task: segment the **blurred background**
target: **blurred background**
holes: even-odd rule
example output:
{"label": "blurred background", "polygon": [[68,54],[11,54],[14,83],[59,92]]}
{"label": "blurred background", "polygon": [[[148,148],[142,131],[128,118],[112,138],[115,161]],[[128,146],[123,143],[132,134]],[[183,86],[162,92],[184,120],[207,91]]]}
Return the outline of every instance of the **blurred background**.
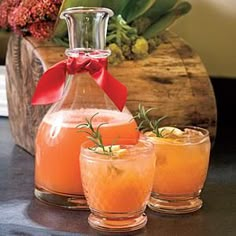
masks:
{"label": "blurred background", "polygon": [[213,77],[219,77],[236,78],[236,45],[235,47],[236,39],[236,0],[188,0],[192,5],[192,10],[185,16],[180,19],[173,25],[171,29],[176,32],[182,37],[197,51],[206,67],[210,76]]}
{"label": "blurred background", "polygon": [[233,111],[236,106],[236,95],[235,91],[236,87],[236,0],[188,0],[192,5],[192,10],[185,16],[180,19],[170,28],[183,38],[199,55],[209,74],[214,90],[216,98],[218,114],[218,137],[224,137],[226,133],[236,131],[234,124],[236,117],[233,112]]}

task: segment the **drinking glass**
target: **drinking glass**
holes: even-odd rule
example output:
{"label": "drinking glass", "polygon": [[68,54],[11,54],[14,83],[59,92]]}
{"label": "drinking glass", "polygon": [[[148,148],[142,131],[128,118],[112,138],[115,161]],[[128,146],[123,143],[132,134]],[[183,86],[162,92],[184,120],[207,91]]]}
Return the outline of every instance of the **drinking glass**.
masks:
{"label": "drinking glass", "polygon": [[206,178],[208,169],[210,152],[210,142],[208,130],[198,127],[193,127],[190,126],[186,127],[178,127],[178,131],[182,132],[181,135],[176,135],[172,134],[167,137],[149,137],[154,142],[156,151],[156,167],[153,187],[151,196],[148,205],[154,211],[162,213],[179,214],[193,212],[201,208],[203,202],[200,198],[200,194],[203,188]]}
{"label": "drinking glass", "polygon": [[88,218],[88,222],[91,227],[101,231],[110,232],[127,232],[139,229],[145,226],[147,221],[147,217],[144,212],[147,203],[151,193],[155,169],[155,161],[156,163],[154,145],[150,142],[146,140],[138,140],[137,143],[130,145],[123,145],[119,142],[121,149],[111,155],[103,155],[88,148],[92,146],[91,142],[82,143],[80,156],[81,174],[83,188],[91,213]]}

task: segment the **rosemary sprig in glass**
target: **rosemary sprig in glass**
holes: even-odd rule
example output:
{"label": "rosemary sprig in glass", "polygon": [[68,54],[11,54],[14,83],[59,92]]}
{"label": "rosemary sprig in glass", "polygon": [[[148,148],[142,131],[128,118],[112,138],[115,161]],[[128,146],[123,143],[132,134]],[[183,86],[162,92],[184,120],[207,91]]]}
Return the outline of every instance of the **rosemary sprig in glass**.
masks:
{"label": "rosemary sprig in glass", "polygon": [[157,137],[163,137],[162,132],[159,131],[159,126],[162,120],[166,119],[168,117],[166,116],[160,117],[159,119],[155,120],[151,120],[149,116],[149,113],[153,110],[157,108],[150,108],[146,110],[144,106],[140,104],[139,103],[138,111],[134,117],[139,124],[138,127],[139,130],[143,132],[150,131],[152,131],[156,136]]}
{"label": "rosemary sprig in glass", "polygon": [[[79,129],[78,132],[83,132],[88,134],[88,139],[92,141],[95,145],[93,147],[89,147],[88,149],[94,152],[99,154],[103,154],[113,158],[116,155],[113,155],[113,151],[112,150],[113,144],[109,146],[105,146],[103,142],[102,136],[100,132],[100,127],[108,123],[103,123],[99,124],[97,128],[94,128],[93,124],[93,120],[96,115],[98,115],[98,113],[95,113],[90,119],[86,118],[85,119],[85,123],[80,124],[76,126]],[[107,168],[109,174],[113,174],[113,173],[117,175],[123,173],[123,170],[120,169],[113,165],[112,161],[108,166],[108,170]],[[98,148],[103,151],[97,151]]]}
{"label": "rosemary sprig in glass", "polygon": [[[88,149],[100,154],[109,155],[109,156],[113,155],[112,149],[112,145],[108,146],[107,145],[105,149],[105,146],[103,142],[102,136],[100,132],[100,127],[108,123],[102,123],[97,126],[97,128],[94,128],[93,124],[93,120],[96,115],[98,115],[98,113],[96,113],[90,118],[91,119],[85,118],[86,123],[82,123],[76,126],[79,129],[78,132],[83,132],[88,134],[88,139],[92,141],[95,145],[92,147],[88,148]],[[103,151],[101,152],[95,151],[99,148],[101,150]]]}

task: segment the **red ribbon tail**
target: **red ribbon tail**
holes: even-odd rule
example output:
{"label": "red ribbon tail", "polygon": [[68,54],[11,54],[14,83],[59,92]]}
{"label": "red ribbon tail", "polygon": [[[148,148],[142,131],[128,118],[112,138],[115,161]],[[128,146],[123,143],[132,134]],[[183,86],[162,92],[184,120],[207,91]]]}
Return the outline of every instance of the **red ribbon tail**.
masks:
{"label": "red ribbon tail", "polygon": [[104,92],[107,94],[117,107],[120,111],[122,111],[126,103],[127,97],[127,89],[125,85],[124,85],[112,76],[109,72],[105,71],[103,72],[107,74],[106,79],[107,77],[106,85],[107,86],[103,87]]}
{"label": "red ribbon tail", "polygon": [[65,80],[66,80],[66,61],[61,61],[50,68],[43,74],[39,81],[34,94],[31,102],[33,106],[34,105],[40,105],[53,103],[61,99],[63,93]]}
{"label": "red ribbon tail", "polygon": [[108,96],[114,103],[120,111],[122,111],[126,103],[127,97],[127,89],[125,85],[124,85],[116,79],[106,70],[102,67],[101,66],[100,70],[95,73],[92,73],[92,77],[94,78],[96,82],[104,91]]}

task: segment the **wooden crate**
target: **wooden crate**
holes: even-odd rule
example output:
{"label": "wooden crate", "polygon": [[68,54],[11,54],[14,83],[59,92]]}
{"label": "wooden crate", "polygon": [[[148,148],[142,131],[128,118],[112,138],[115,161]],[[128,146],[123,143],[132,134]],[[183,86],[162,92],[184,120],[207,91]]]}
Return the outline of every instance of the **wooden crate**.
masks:
{"label": "wooden crate", "polygon": [[[205,68],[198,55],[182,39],[172,32],[167,32],[162,36],[163,43],[146,59],[134,61],[127,61],[117,66],[110,66],[109,70],[113,75],[127,86],[129,92],[127,106],[132,113],[136,112],[139,102],[148,107],[157,107],[158,109],[152,112],[153,117],[159,117],[165,115],[169,117],[165,122],[176,124],[195,125],[207,128],[210,132],[211,139],[214,140],[216,133],[216,120],[217,116],[216,103],[213,89],[209,78]],[[7,75],[7,94],[9,110],[9,118],[12,134],[17,144],[32,154],[34,154],[34,142],[37,128],[49,106],[31,106],[31,99],[38,81],[43,72],[52,65],[65,58],[64,52],[66,48],[57,46],[51,42],[40,42],[30,37],[21,37],[16,35],[12,35],[9,41],[6,61]]]}

